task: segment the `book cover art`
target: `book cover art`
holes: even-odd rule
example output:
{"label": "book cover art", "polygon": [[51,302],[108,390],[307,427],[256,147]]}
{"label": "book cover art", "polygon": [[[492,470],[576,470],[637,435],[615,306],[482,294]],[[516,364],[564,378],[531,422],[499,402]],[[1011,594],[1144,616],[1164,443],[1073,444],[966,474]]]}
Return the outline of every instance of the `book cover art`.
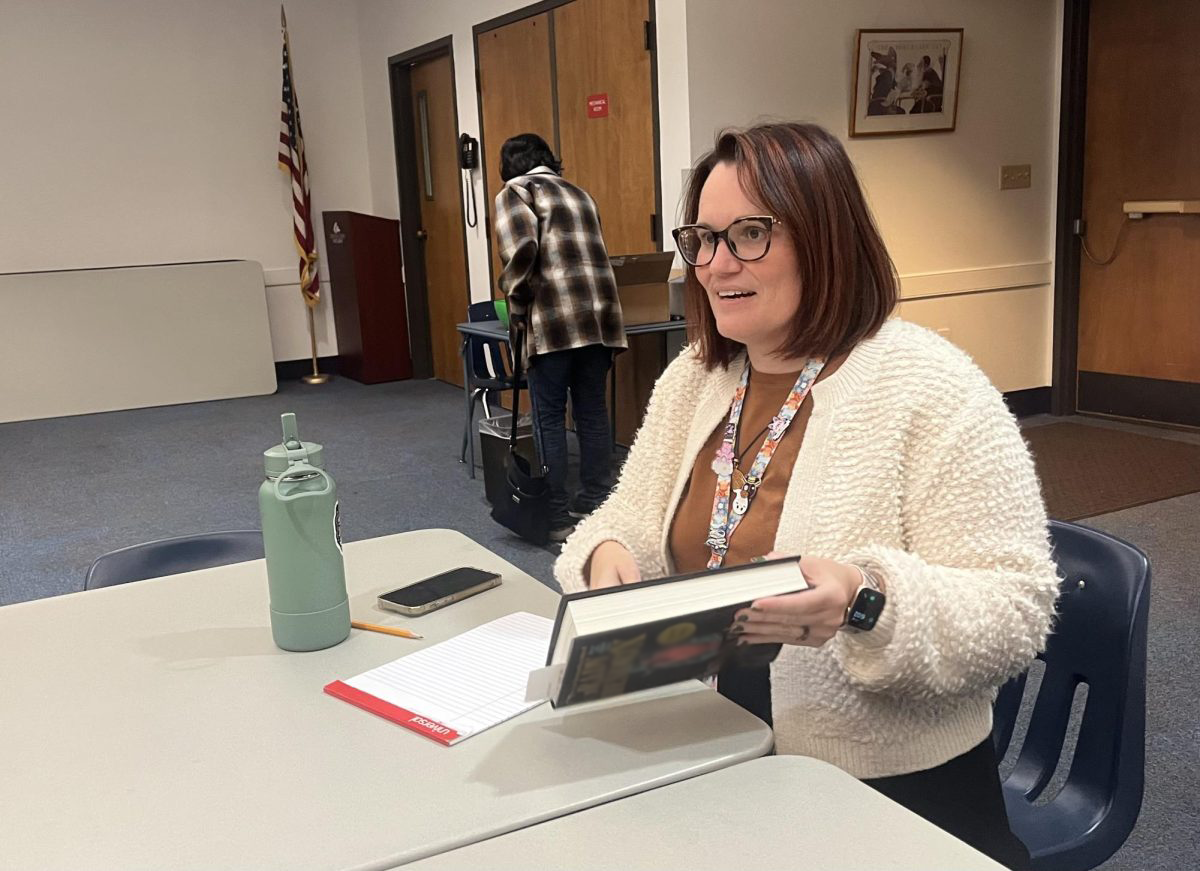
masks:
{"label": "book cover art", "polygon": [[706,678],[715,674],[732,658],[742,659],[742,654],[750,654],[757,663],[767,664],[778,653],[779,645],[760,645],[738,648],[736,635],[731,632],[734,613],[750,605],[748,601],[702,612],[650,622],[575,639],[565,669],[556,707],[578,704],[697,678]]}

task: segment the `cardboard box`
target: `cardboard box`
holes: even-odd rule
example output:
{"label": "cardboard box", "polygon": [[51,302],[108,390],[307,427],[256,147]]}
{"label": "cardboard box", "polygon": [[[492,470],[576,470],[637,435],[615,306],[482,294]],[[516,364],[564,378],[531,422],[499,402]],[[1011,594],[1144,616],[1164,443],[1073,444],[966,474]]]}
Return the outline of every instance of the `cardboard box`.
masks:
{"label": "cardboard box", "polygon": [[671,319],[670,295],[668,283],[674,258],[674,252],[654,252],[610,257],[616,281],[625,326],[667,321]]}

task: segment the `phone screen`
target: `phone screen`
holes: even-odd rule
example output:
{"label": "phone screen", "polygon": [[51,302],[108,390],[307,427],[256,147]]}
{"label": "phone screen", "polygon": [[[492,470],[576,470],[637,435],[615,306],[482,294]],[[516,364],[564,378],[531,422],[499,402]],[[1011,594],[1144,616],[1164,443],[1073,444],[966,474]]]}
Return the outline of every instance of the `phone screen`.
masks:
{"label": "phone screen", "polygon": [[497,577],[497,573],[471,568],[458,568],[383,594],[380,598],[404,607],[418,607],[476,586],[490,579]]}

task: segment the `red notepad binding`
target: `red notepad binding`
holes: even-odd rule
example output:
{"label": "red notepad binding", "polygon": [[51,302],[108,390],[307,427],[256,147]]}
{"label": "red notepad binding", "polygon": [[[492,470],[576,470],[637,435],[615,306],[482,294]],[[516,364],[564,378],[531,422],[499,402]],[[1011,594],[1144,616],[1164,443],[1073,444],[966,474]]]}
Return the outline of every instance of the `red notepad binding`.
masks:
{"label": "red notepad binding", "polygon": [[330,683],[323,688],[325,692],[433,740],[446,746],[453,745],[464,737],[455,730],[348,685],[339,680]]}

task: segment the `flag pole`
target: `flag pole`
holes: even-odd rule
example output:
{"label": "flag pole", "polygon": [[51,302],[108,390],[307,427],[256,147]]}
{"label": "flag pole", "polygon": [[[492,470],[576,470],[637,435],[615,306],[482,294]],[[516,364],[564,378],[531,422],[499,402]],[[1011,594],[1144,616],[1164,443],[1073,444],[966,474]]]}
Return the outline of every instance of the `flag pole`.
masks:
{"label": "flag pole", "polygon": [[311,218],[312,210],[297,99],[292,85],[289,56],[290,52],[285,11],[281,2],[281,27],[283,43],[283,99],[282,122],[278,166],[290,175],[293,187],[294,223],[295,242],[300,258],[300,288],[306,311],[311,353],[312,372],[301,379],[304,383],[312,385],[323,384],[329,381],[330,375],[319,372],[313,308],[319,303],[318,255],[313,224]]}
{"label": "flag pole", "polygon": [[314,385],[323,384],[329,381],[330,375],[319,372],[314,320],[313,307],[306,304],[307,318],[310,340],[312,367],[312,373],[301,377],[304,383]]}

